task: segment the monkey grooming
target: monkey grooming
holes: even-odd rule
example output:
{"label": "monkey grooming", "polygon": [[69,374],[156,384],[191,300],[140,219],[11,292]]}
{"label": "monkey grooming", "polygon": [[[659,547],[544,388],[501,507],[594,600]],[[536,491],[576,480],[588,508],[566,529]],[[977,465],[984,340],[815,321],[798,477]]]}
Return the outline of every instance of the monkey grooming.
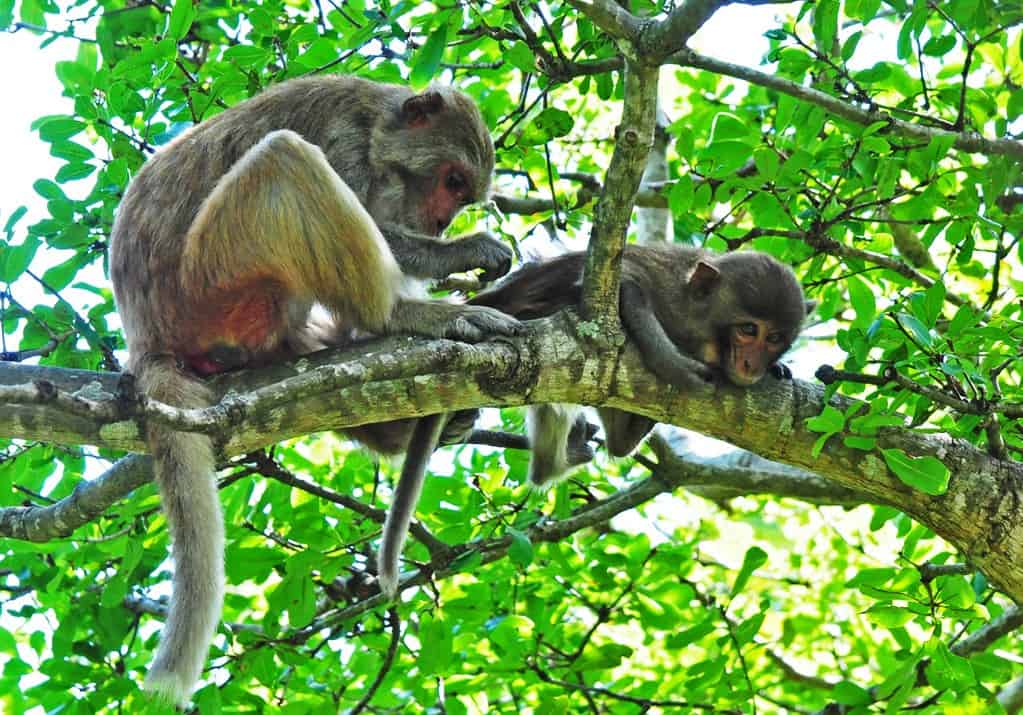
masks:
{"label": "monkey grooming", "polygon": [[[144,165],[126,191],[115,221],[110,246],[111,277],[130,355],[128,366],[146,397],[185,409],[210,405],[211,396],[200,377],[236,368],[257,366],[346,341],[354,331],[377,334],[411,334],[471,341],[518,332],[519,322],[495,309],[424,300],[415,280],[480,268],[486,281],[509,271],[511,250],[485,232],[446,242],[438,238],[461,208],[486,196],[494,164],[494,146],[477,108],[466,95],[438,85],[418,95],[406,88],[342,76],[319,76],[286,81],[186,131]],[[144,687],[179,705],[186,705],[200,675],[220,615],[224,583],[223,553],[224,527],[216,490],[214,447],[209,437],[149,424],[146,434],[173,545],[173,592],[166,624]],[[393,452],[405,449],[415,419],[356,428],[349,432],[374,449]],[[313,325],[309,312],[318,303],[330,314],[329,326]]]}

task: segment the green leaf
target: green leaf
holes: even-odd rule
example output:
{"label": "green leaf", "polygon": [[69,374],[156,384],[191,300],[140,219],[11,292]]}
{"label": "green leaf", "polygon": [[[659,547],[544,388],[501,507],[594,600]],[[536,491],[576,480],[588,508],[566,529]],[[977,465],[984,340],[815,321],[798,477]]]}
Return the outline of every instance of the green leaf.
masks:
{"label": "green leaf", "polygon": [[508,545],[508,556],[514,564],[524,567],[529,566],[533,561],[533,545],[526,533],[517,529],[508,529],[508,534],[511,538],[511,544]]}
{"label": "green leaf", "polygon": [[511,64],[523,72],[531,73],[536,71],[536,58],[534,54],[524,42],[516,41],[503,53],[503,59]]}
{"label": "green leaf", "polygon": [[451,625],[441,618],[427,613],[420,618],[419,631],[420,650],[417,659],[417,664],[422,674],[427,676],[447,674],[450,670],[453,659],[453,650],[454,636]]}
{"label": "green leaf", "polygon": [[813,31],[818,48],[825,56],[831,56],[834,41],[838,30],[839,0],[819,0],[813,9]]}
{"label": "green leaf", "polygon": [[845,418],[842,412],[830,405],[826,405],[820,414],[805,421],[806,426],[810,431],[822,433],[836,433],[842,431],[845,426]]}
{"label": "green leaf", "polygon": [[554,138],[566,135],[570,132],[574,124],[574,120],[570,113],[563,110],[551,107],[546,109],[539,113],[525,130],[520,138],[520,142],[527,145],[537,145],[545,143]]}
{"label": "green leaf", "polygon": [[849,681],[842,681],[836,684],[832,692],[836,701],[841,705],[854,706],[865,706],[870,704],[874,701],[869,692],[860,686]]}
{"label": "green leaf", "polygon": [[755,546],[747,550],[742,567],[737,575],[731,591],[733,597],[740,592],[746,585],[753,572],[765,564],[768,559],[766,552]]}
{"label": "green leaf", "polygon": [[944,494],[947,490],[950,474],[948,468],[939,460],[930,456],[915,458],[908,455],[901,449],[884,449],[882,454],[890,470],[904,483],[918,490],[933,496]]}
{"label": "green leaf", "polygon": [[448,29],[448,24],[444,23],[430,34],[428,39],[415,55],[409,81],[413,87],[421,88],[431,81],[439,69],[447,43]]}
{"label": "green leaf", "polygon": [[680,649],[692,644],[702,639],[716,630],[716,624],[713,618],[708,617],[696,625],[670,636],[668,645],[673,649]]}
{"label": "green leaf", "polygon": [[87,177],[95,171],[96,167],[93,165],[85,163],[69,163],[61,167],[58,171],[55,178],[60,183],[65,183]]}
{"label": "green leaf", "polygon": [[196,15],[196,11],[192,0],[175,0],[172,10],[169,17],[167,28],[167,34],[174,39],[179,40],[183,38],[188,32]]}
{"label": "green leaf", "polygon": [[954,48],[956,44],[956,38],[954,34],[950,34],[942,36],[933,37],[926,42],[922,49],[922,54],[939,57],[944,55]]}
{"label": "green leaf", "polygon": [[14,0],[0,0],[0,30],[4,30],[8,28],[13,21]]}
{"label": "green leaf", "polygon": [[931,686],[939,690],[962,689],[975,685],[976,679],[972,668],[968,660],[952,653],[944,643],[936,639],[932,639],[928,644],[928,649],[930,653],[930,661],[925,668],[926,677]]}
{"label": "green leaf", "polygon": [[669,206],[673,214],[678,215],[686,214],[692,206],[694,195],[694,189],[692,177],[688,174],[684,174],[678,178],[671,188],[668,195],[668,200]]}
{"label": "green leaf", "polygon": [[876,312],[876,301],[873,291],[869,285],[858,276],[850,276],[847,280],[850,301],[856,314],[856,318],[853,322],[854,326],[866,331],[875,318]]}
{"label": "green leaf", "polygon": [[16,246],[6,245],[0,257],[0,283],[11,283],[24,273],[31,263],[37,250],[42,243],[37,237],[28,237],[20,244]]}
{"label": "green leaf", "polygon": [[934,340],[931,332],[921,321],[911,314],[899,312],[895,314],[895,318],[900,325],[911,333],[914,340],[917,344],[924,348],[931,346]]}
{"label": "green leaf", "polygon": [[772,181],[777,177],[780,166],[780,160],[777,152],[772,149],[765,147],[759,147],[753,151],[753,159],[759,173],[765,180]]}
{"label": "green leaf", "polygon": [[296,60],[308,67],[313,68],[319,67],[327,64],[337,59],[337,51],[334,43],[330,40],[326,38],[318,38],[310,43],[306,49]]}
{"label": "green leaf", "polygon": [[59,141],[52,144],[50,150],[50,154],[55,157],[63,159],[70,162],[84,162],[93,159],[95,155],[92,150],[77,143],[70,141]]}
{"label": "green leaf", "polygon": [[19,206],[9,217],[4,226],[3,230],[9,239],[13,233],[14,227],[27,212],[27,207],[23,206]]}
{"label": "green leaf", "polygon": [[76,119],[64,116],[50,116],[34,121],[32,127],[38,130],[42,140],[48,143],[67,139],[82,131],[86,128],[86,124]]}
{"label": "green leaf", "polygon": [[249,45],[237,45],[228,49],[224,54],[224,59],[234,63],[243,68],[264,68],[269,64],[272,59],[272,54],[267,50],[262,48]]}
{"label": "green leaf", "polygon": [[902,627],[914,618],[915,614],[907,608],[885,604],[871,606],[865,614],[870,621],[889,629]]}
{"label": "green leaf", "polygon": [[728,112],[718,112],[712,122],[709,144],[723,141],[736,140],[746,141],[752,138],[753,132],[739,116]]}
{"label": "green leaf", "polygon": [[66,200],[66,196],[62,189],[55,183],[47,179],[39,179],[33,183],[33,188],[38,195],[48,200]]}
{"label": "green leaf", "polygon": [[763,624],[766,614],[764,613],[758,613],[740,624],[733,630],[733,636],[736,642],[740,646],[751,643]]}

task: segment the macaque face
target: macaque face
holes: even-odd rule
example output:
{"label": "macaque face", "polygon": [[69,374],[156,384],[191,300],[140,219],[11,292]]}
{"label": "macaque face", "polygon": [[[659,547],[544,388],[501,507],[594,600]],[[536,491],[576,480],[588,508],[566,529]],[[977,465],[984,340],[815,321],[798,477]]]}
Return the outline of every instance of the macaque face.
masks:
{"label": "macaque face", "polygon": [[728,327],[727,346],[722,367],[731,382],[738,386],[747,387],[755,384],[761,380],[768,370],[789,346],[788,338],[784,332],[778,329],[772,321],[755,319],[750,319]]}
{"label": "macaque face", "polygon": [[458,162],[445,162],[438,167],[432,187],[426,197],[421,208],[421,220],[425,232],[431,235],[441,235],[461,209],[477,200],[474,191],[473,173]]}

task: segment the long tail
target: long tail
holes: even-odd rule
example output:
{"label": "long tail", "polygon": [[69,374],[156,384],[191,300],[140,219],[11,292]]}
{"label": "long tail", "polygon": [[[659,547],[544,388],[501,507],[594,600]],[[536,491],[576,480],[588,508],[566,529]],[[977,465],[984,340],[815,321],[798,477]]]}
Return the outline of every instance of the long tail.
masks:
{"label": "long tail", "polygon": [[402,549],[421,491],[430,457],[436,448],[446,422],[445,414],[427,415],[419,419],[411,436],[400,476],[385,520],[378,558],[378,581],[382,592],[390,598],[396,596],[399,583],[399,562]]}
{"label": "long tail", "polygon": [[[149,442],[155,461],[155,474],[172,541],[172,554],[174,562],[173,592],[159,647],[143,687],[160,697],[181,706],[186,706],[201,674],[221,612],[224,586],[224,527],[215,480],[215,464],[212,443],[206,435],[176,432],[154,425],[149,431]],[[203,407],[211,402],[204,385],[180,372],[169,359],[158,358],[147,362],[140,372],[141,387],[147,396],[172,405],[184,407]]]}
{"label": "long tail", "polygon": [[529,481],[535,487],[545,488],[561,476],[572,466],[586,460],[576,460],[569,453],[570,435],[581,411],[578,406],[566,404],[553,403],[529,406],[527,413],[527,428],[530,442],[531,452],[528,474]]}

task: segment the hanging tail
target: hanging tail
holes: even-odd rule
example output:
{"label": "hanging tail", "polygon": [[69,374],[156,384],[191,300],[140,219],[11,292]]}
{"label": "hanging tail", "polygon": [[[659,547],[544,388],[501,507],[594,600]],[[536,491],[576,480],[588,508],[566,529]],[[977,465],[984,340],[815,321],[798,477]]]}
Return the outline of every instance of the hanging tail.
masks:
{"label": "hanging tail", "polygon": [[[215,479],[215,460],[211,441],[206,435],[176,432],[160,426],[150,426],[148,438],[155,463],[156,479],[170,532],[174,565],[173,588],[168,614],[154,661],[149,670],[144,687],[161,698],[180,706],[187,704],[205,663],[209,647],[221,614],[224,584],[224,526]],[[149,360],[140,372],[140,384],[146,396],[174,406],[193,408],[208,406],[211,399],[205,385],[180,372],[169,357]]]}

